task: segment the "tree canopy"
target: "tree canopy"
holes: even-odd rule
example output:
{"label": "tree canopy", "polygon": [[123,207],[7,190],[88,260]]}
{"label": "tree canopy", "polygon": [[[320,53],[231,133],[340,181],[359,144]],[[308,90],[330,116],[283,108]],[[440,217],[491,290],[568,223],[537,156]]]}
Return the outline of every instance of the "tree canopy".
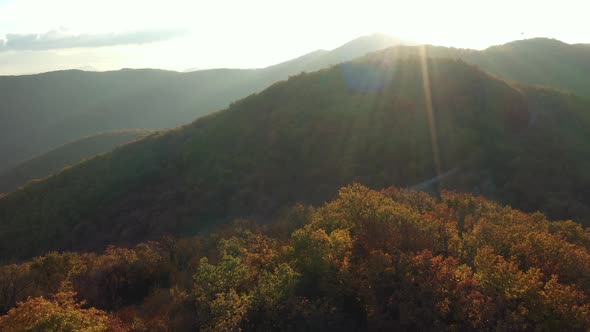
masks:
{"label": "tree canopy", "polygon": [[241,220],[215,230],[211,235],[188,238],[165,237],[155,242],[142,243],[132,248],[110,247],[101,254],[54,252],[27,262],[0,267],[0,311],[9,313],[0,317],[0,330],[21,330],[51,327],[58,330],[104,330],[155,331],[324,330],[377,331],[381,330],[430,331],[565,330],[584,331],[590,328],[590,231],[571,221],[549,221],[541,213],[527,214],[469,194],[444,191],[438,196],[392,187],[382,191],[374,191],[357,184],[341,188],[337,198],[319,208],[297,205],[285,211],[272,224],[262,225],[253,221]]}

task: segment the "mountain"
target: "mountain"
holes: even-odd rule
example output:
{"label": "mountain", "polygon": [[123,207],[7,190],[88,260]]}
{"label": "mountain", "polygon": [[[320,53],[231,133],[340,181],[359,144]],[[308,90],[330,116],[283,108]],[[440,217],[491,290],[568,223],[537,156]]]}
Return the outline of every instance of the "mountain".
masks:
{"label": "mountain", "polygon": [[359,185],[340,188],[337,198],[316,208],[299,205],[288,209],[270,224],[239,221],[203,236],[178,239],[170,237],[142,243],[130,248],[111,246],[99,254],[80,252],[52,252],[27,262],[0,266],[0,331],[364,331],[587,331],[590,324],[590,231],[573,222],[550,221],[538,214],[528,214],[464,193],[443,192],[436,196],[391,187],[378,192]]}
{"label": "mountain", "polygon": [[590,68],[590,48],[581,44],[570,45],[557,40],[544,38],[537,38],[511,42],[503,45],[493,46],[482,51],[441,47],[437,46],[413,47],[395,47],[389,50],[391,56],[404,56],[418,55],[424,52],[430,57],[445,57],[458,58],[475,65],[482,69],[507,80],[535,85],[539,85],[572,92],[586,98],[590,98]]}
{"label": "mountain", "polygon": [[368,52],[365,50],[379,50],[398,45],[419,45],[414,41],[396,38],[386,34],[376,33],[371,35],[359,37],[329,52],[329,56],[335,57],[345,61],[350,59],[359,57],[364,55]]}
{"label": "mountain", "polygon": [[106,132],[87,137],[67,144],[44,154],[33,158],[15,167],[0,173],[0,193],[6,193],[14,190],[32,180],[43,178],[60,171],[64,168],[75,164],[85,159],[101,153],[109,151],[118,146],[133,141],[152,132],[148,130],[130,130],[128,131]]}
{"label": "mountain", "polygon": [[533,84],[541,85],[570,91],[590,99],[590,77],[586,74],[590,73],[590,48],[577,45],[570,45],[554,39],[538,38],[513,42],[500,46],[487,48],[477,60],[474,59],[472,63],[476,64],[482,68],[506,79]]}
{"label": "mountain", "polygon": [[198,117],[228,106],[231,102],[263,89],[271,84],[303,71],[314,71],[386,47],[399,44],[401,40],[381,35],[373,35],[360,38],[332,51],[320,51],[277,65],[261,69],[217,69],[183,73],[149,69],[135,70],[127,69],[109,72],[86,72],[74,70],[22,76],[0,76],[0,156],[0,171],[14,166],[33,157],[72,141],[101,132],[131,129],[155,129],[170,128],[188,123]]}
{"label": "mountain", "polygon": [[[401,44],[409,45],[414,43],[378,34],[359,38],[331,51],[319,50],[289,61],[262,69],[216,69],[181,73],[151,69],[102,72],[61,71],[37,75],[0,77],[0,98],[2,102],[0,119],[0,171],[13,167],[22,162],[72,141],[101,132],[143,128],[152,129],[170,128],[188,123],[198,117],[226,107],[232,102],[300,72],[313,71],[355,58],[366,53]],[[590,55],[590,49],[584,45],[570,45],[554,40],[538,38],[514,42],[480,51],[428,46],[426,50],[428,56],[460,58],[504,79],[571,91],[581,96],[590,98]],[[420,54],[422,47],[400,46],[392,48],[390,53],[406,56]]]}
{"label": "mountain", "polygon": [[224,106],[214,91],[219,91],[224,83],[216,83],[215,79],[233,81],[244,79],[241,71],[220,70],[199,72],[194,74],[185,74],[156,70],[122,70],[113,72],[96,72],[66,71],[27,76],[0,77],[0,95],[2,102],[2,110],[0,122],[0,152],[3,157],[0,165],[0,169],[5,169],[69,142],[104,131],[113,131],[140,128],[160,128],[175,127],[191,120],[206,112]]}
{"label": "mountain", "polygon": [[294,71],[297,73],[304,71],[315,71],[336,64],[354,59],[362,56],[370,52],[377,51],[387,48],[399,45],[417,45],[417,43],[409,40],[401,39],[384,34],[375,34],[364,36],[355,39],[337,48],[330,51],[322,50],[318,50],[307,54],[295,59],[266,68],[269,71],[288,68],[298,68]]}
{"label": "mountain", "polygon": [[0,259],[26,258],[55,249],[99,249],[108,244],[129,244],[167,234],[189,234],[237,217],[269,218],[287,205],[297,202],[317,204],[329,200],[340,186],[355,182],[378,188],[393,185],[438,191],[438,187],[477,193],[528,211],[541,210],[553,218],[575,218],[587,224],[590,206],[580,198],[589,196],[588,156],[590,152],[590,105],[587,100],[549,89],[506,83],[460,60],[392,57],[388,50],[317,72],[298,75],[232,104],[228,109],[201,118],[189,125],[152,135],[67,169],[57,175],[27,186],[0,199]]}

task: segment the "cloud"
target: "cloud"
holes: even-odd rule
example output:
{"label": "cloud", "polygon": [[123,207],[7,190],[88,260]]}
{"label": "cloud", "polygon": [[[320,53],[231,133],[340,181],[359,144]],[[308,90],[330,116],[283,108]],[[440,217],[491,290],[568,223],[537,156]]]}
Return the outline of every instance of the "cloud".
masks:
{"label": "cloud", "polygon": [[135,44],[145,44],[168,40],[187,35],[187,30],[142,30],[117,33],[87,34],[71,34],[65,29],[59,29],[40,34],[7,34],[4,39],[0,39],[0,51],[17,50],[25,50],[34,51],[58,49],[73,48],[85,48]]}

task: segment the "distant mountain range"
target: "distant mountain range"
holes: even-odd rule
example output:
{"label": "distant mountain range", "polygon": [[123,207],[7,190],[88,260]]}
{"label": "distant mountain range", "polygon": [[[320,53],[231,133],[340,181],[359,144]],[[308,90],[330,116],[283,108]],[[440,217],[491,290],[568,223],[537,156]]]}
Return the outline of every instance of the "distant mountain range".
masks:
{"label": "distant mountain range", "polygon": [[[331,51],[319,50],[289,61],[262,69],[218,69],[181,73],[150,69],[103,72],[62,71],[36,75],[0,77],[0,98],[1,102],[0,123],[0,171],[11,168],[24,161],[67,143],[99,132],[146,128],[151,129],[172,128],[189,122],[199,117],[224,108],[234,101],[261,90],[273,83],[304,71],[315,71],[381,49],[411,42],[379,34],[359,38]],[[571,45],[554,40],[539,38],[514,42],[480,51],[428,46],[426,50],[428,56],[460,58],[504,79],[546,86],[573,92],[581,96],[590,97],[590,48],[583,44]],[[389,50],[391,56],[418,54],[422,48],[414,46],[398,46]]]}
{"label": "distant mountain range", "polygon": [[[474,192],[528,211],[543,211],[553,218],[574,218],[587,224],[590,206],[582,197],[590,197],[590,178],[588,174],[590,147],[590,104],[588,100],[550,89],[505,82],[461,60],[417,57],[410,54],[417,48],[403,47],[373,53],[362,58],[313,73],[297,75],[232,104],[228,109],[201,118],[189,125],[154,134],[67,169],[42,181],[31,184],[0,199],[0,259],[7,260],[29,257],[52,250],[80,250],[99,249],[109,244],[130,244],[167,234],[191,234],[237,217],[257,216],[263,220],[295,202],[320,203],[333,197],[342,185],[358,182],[377,188],[393,185],[437,191],[441,188]],[[430,55],[437,48],[425,48]]]}
{"label": "distant mountain range", "polygon": [[302,71],[313,71],[403,42],[395,38],[377,34],[356,39],[332,51],[317,51],[287,62],[261,69],[217,69],[183,73],[151,69],[137,70],[128,69],[109,72],[87,72],[72,70],[33,75],[0,77],[0,156],[0,171],[15,166],[19,163],[67,143],[100,132],[133,129],[158,129],[175,127],[190,122],[198,117],[226,107],[232,102],[264,88],[277,81],[283,80]]}

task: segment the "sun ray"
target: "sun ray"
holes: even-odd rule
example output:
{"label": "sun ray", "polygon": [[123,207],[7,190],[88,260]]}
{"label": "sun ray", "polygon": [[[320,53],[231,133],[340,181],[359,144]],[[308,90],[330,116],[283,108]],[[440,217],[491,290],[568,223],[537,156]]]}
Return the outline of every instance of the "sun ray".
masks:
{"label": "sun ray", "polygon": [[442,173],[440,159],[440,154],[437,135],[432,99],[429,74],[426,46],[420,46],[420,56],[423,85],[428,124],[433,155],[433,159],[437,178],[439,178]]}

